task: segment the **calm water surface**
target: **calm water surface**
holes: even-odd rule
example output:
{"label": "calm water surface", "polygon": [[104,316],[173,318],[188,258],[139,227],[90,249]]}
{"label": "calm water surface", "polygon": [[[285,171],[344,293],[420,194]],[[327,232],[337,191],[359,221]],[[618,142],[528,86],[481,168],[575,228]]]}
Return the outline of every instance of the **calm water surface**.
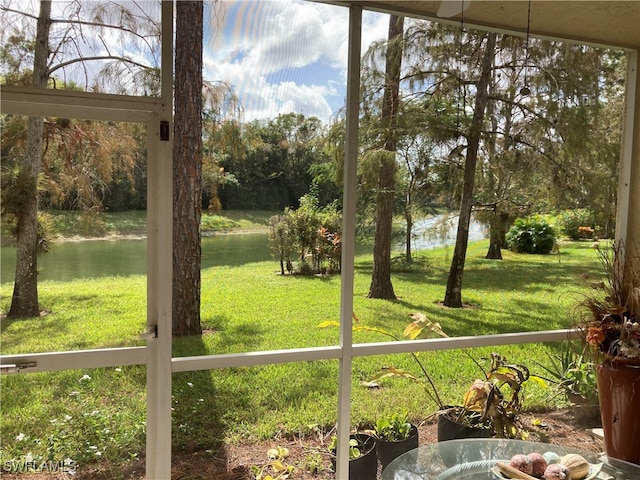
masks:
{"label": "calm water surface", "polygon": [[[79,278],[96,278],[106,276],[117,276],[142,275],[146,274],[146,239],[98,240],[64,242],[55,244],[50,252],[39,258],[40,280],[66,281]],[[225,265],[238,266],[247,263],[273,260],[269,251],[266,232],[239,234],[219,235],[202,238],[202,268]],[[416,232],[413,247],[414,252],[454,243],[458,217],[451,217],[447,223],[440,217],[434,217],[416,222]],[[15,247],[1,247],[1,283],[13,282],[15,271]],[[484,230],[476,221],[471,223],[469,241],[479,240],[486,237]],[[372,246],[359,246],[357,252],[372,252]],[[404,245],[397,245],[396,249],[402,249]]]}
{"label": "calm water surface", "polygon": [[[77,278],[94,278],[106,276],[117,276],[142,275],[146,274],[146,239],[133,240],[126,239],[122,240],[100,240],[78,241],[56,243],[50,252],[38,258],[41,280],[66,281]],[[241,265],[245,263],[264,261],[271,259],[266,234],[242,234],[220,235],[202,238],[202,269],[219,265]],[[15,247],[1,247],[1,283],[13,282],[15,273]]]}

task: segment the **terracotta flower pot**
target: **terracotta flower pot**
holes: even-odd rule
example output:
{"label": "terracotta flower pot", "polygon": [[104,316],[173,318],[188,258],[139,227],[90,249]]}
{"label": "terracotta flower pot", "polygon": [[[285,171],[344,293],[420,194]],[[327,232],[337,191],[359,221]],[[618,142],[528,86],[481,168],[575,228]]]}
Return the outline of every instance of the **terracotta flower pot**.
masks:
{"label": "terracotta flower pot", "polygon": [[640,464],[640,359],[630,359],[617,357],[603,362],[597,369],[598,391],[604,436],[606,454],[611,457],[634,463]]}

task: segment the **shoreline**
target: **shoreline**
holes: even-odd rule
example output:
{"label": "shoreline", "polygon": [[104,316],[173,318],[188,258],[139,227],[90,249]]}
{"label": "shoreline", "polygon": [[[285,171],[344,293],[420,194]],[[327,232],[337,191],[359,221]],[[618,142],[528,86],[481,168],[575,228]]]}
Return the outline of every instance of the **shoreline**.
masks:
{"label": "shoreline", "polygon": [[[147,240],[147,234],[127,234],[112,233],[102,236],[84,236],[80,235],[66,236],[60,235],[53,238],[52,244],[77,242],[94,241],[106,241],[129,240]],[[222,235],[261,234],[265,234],[269,231],[267,227],[256,227],[254,228],[245,228],[226,230],[201,232],[201,238],[207,238]],[[2,238],[1,247],[16,247],[15,239]]]}
{"label": "shoreline", "polygon": [[[94,237],[78,235],[68,236],[56,236],[52,243],[80,242],[85,241],[105,241],[128,240],[146,240],[148,234],[124,234],[112,233],[104,236]],[[217,231],[209,231],[201,232],[201,238],[206,238],[221,235],[259,234],[266,234],[268,230],[265,226],[264,228],[255,228],[237,229]]]}

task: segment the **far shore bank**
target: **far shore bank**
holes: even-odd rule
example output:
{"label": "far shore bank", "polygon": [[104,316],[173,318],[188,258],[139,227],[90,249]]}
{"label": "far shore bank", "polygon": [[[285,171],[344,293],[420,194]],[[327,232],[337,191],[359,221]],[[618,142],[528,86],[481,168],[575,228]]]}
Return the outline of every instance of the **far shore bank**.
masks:
{"label": "far shore bank", "polygon": [[[148,234],[133,234],[109,233],[102,236],[89,236],[77,235],[67,236],[59,235],[54,238],[53,243],[79,242],[90,241],[106,241],[129,240],[146,240]],[[222,235],[255,234],[267,234],[267,228],[252,227],[250,228],[239,228],[233,229],[201,232],[201,237],[205,238]],[[2,246],[15,246],[15,240],[11,239],[3,238],[2,242]]]}

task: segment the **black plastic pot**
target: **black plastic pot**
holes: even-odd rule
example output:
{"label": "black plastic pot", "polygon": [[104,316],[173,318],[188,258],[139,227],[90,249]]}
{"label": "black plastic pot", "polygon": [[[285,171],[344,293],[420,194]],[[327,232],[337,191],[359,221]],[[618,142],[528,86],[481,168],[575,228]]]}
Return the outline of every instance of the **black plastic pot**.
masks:
{"label": "black plastic pot", "polygon": [[[360,456],[349,460],[349,480],[375,480],[377,476],[377,461],[375,440],[371,435],[357,433],[350,436],[351,439],[356,439],[362,447]],[[336,458],[334,454],[331,458],[334,472],[336,468]]]}
{"label": "black plastic pot", "polygon": [[418,430],[416,426],[412,425],[409,435],[407,439],[396,441],[387,441],[377,438],[375,438],[376,449],[378,460],[383,470],[396,458],[405,453],[418,447]]}
{"label": "black plastic pot", "polygon": [[493,434],[493,430],[489,423],[479,424],[476,422],[459,422],[455,420],[461,410],[455,407],[445,409],[438,415],[437,436],[438,441],[443,441],[468,438],[490,438]]}

